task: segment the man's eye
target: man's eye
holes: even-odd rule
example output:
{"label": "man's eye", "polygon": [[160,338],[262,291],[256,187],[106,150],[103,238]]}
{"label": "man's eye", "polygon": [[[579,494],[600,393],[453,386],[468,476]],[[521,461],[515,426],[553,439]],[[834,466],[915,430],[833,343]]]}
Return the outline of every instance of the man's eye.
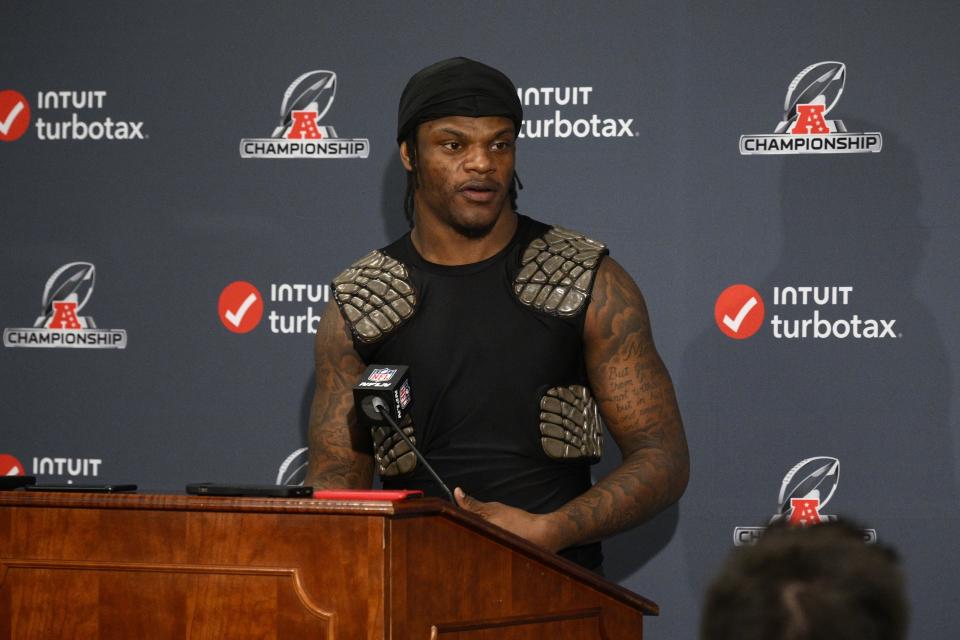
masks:
{"label": "man's eye", "polygon": [[493,148],[497,150],[502,150],[509,149],[512,145],[512,143],[508,141],[498,141],[493,144]]}
{"label": "man's eye", "polygon": [[443,144],[442,146],[448,149],[453,151],[461,149],[461,144],[455,141],[451,141]]}

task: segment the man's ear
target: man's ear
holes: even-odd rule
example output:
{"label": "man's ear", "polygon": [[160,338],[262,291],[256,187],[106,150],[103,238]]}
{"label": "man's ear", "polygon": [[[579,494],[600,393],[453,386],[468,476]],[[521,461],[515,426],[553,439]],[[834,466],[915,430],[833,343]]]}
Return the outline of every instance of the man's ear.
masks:
{"label": "man's ear", "polygon": [[414,162],[411,157],[409,151],[408,146],[406,141],[402,141],[400,145],[400,158],[403,165],[406,171],[410,172],[414,171]]}

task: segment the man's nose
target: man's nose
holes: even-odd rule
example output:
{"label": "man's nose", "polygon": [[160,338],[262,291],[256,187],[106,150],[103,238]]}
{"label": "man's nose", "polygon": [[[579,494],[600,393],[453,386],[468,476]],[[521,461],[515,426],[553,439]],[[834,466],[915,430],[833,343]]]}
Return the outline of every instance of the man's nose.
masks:
{"label": "man's nose", "polygon": [[482,145],[473,145],[469,147],[464,165],[465,170],[483,173],[487,173],[494,170],[494,164],[492,158],[492,151]]}

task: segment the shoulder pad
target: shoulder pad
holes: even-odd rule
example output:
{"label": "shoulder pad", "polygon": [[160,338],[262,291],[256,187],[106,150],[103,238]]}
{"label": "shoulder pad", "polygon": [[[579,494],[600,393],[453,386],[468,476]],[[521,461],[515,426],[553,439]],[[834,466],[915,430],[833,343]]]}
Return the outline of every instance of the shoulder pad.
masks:
{"label": "shoulder pad", "polygon": [[603,424],[597,404],[588,388],[581,385],[571,385],[567,387],[554,387],[547,390],[540,400],[540,428],[542,448],[548,457],[555,459],[583,459],[595,462],[601,458],[603,447]]}
{"label": "shoulder pad", "polygon": [[378,250],[374,250],[350,266],[333,280],[335,298],[354,335],[363,343],[377,342],[398,328],[413,315],[417,301],[416,293],[404,264]]}
{"label": "shoulder pad", "polygon": [[531,241],[522,255],[521,268],[514,281],[514,292],[521,303],[536,310],[560,316],[572,316],[579,312],[589,297],[594,275],[601,258],[608,253],[606,246],[577,232],[559,227],[553,227],[542,236]]}
{"label": "shoulder pad", "polygon": [[[416,455],[407,445],[400,435],[388,426],[374,426],[371,430],[374,447],[374,457],[381,477],[392,477],[408,474],[418,466]],[[399,425],[412,444],[417,445],[417,440],[409,413]]]}

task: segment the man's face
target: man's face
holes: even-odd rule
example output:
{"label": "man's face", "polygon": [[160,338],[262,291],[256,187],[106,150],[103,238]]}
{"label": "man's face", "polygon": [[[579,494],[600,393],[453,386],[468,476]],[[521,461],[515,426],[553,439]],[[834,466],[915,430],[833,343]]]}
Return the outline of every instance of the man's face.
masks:
{"label": "man's face", "polygon": [[[515,147],[514,125],[510,119],[498,116],[480,117],[451,116],[422,123],[417,130],[416,168],[420,185],[416,192],[416,206],[419,215],[433,217],[467,237],[483,237],[492,229],[502,213],[510,210],[509,189],[514,175]],[[407,171],[413,170],[409,151],[404,142],[401,146],[401,158]]]}

